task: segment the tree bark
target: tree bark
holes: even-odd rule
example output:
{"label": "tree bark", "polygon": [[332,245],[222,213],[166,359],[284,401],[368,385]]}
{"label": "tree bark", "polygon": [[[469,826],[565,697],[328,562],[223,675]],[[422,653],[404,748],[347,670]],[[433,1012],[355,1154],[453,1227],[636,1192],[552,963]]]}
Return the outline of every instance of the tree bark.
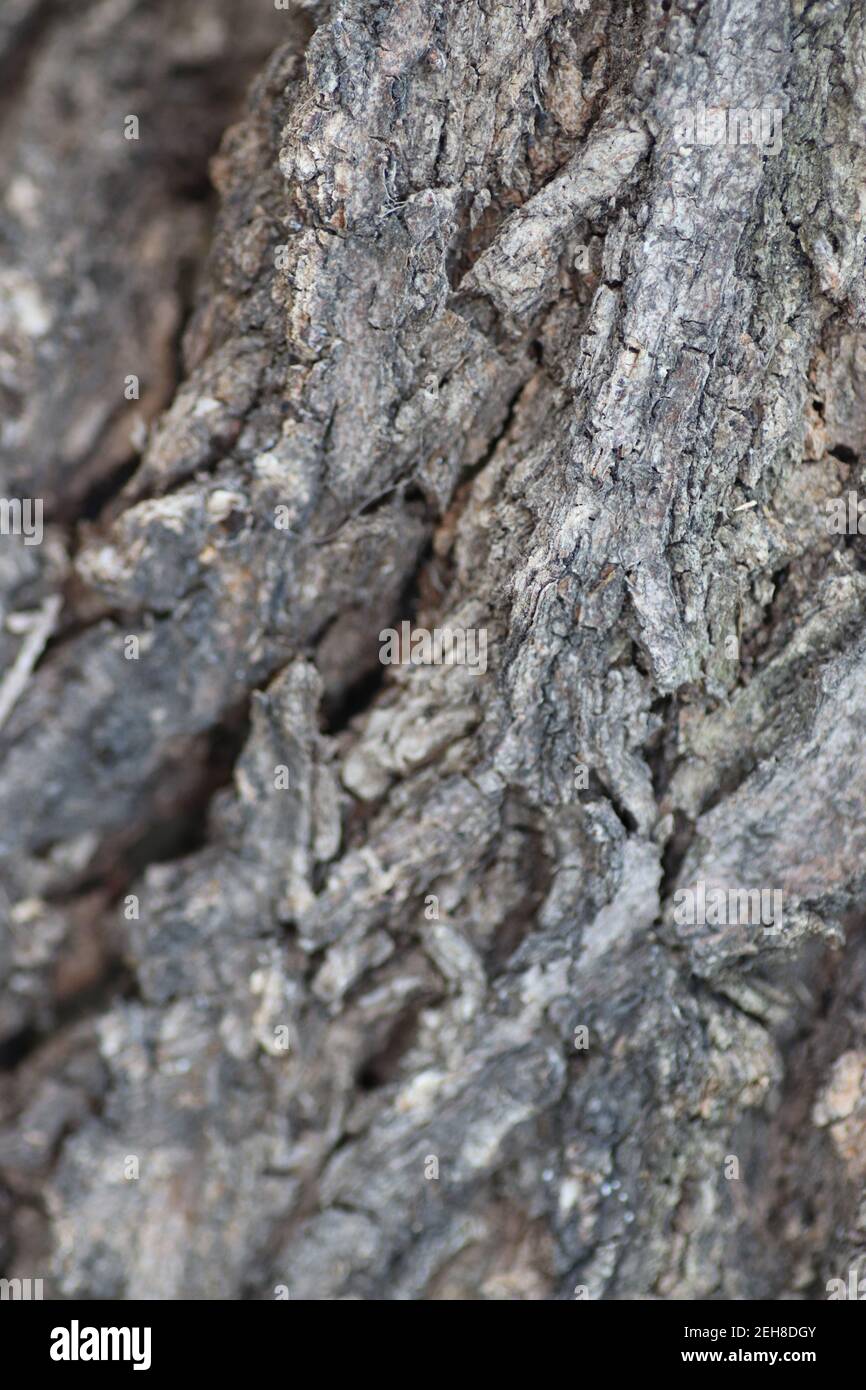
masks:
{"label": "tree bark", "polygon": [[[734,0],[337,0],[279,11],[264,0],[85,3],[71,15],[47,0],[14,0],[0,20],[2,211],[0,215],[0,475],[5,498],[44,498],[45,539],[0,536],[2,694],[0,1121],[4,1269],[23,1277],[49,1272],[53,1298],[338,1299],[812,1299],[866,1261],[866,673],[864,541],[828,527],[828,502],[858,489],[866,443],[864,235],[866,36],[862,3]],[[382,663],[385,630],[474,634],[476,661]],[[776,895],[781,918],[683,920],[698,890]],[[762,114],[761,136],[746,140],[735,112]]]}

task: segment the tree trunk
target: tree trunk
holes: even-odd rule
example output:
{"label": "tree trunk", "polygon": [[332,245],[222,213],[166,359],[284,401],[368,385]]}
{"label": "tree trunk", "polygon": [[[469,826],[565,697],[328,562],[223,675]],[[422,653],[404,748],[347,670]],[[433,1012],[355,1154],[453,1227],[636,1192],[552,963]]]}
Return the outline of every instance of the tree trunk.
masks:
{"label": "tree trunk", "polygon": [[49,1296],[120,1299],[313,1298],[825,1298],[826,1281],[866,1267],[866,818],[866,548],[854,526],[833,527],[832,499],[857,493],[866,443],[864,233],[866,38],[862,4],[771,0],[342,0],[281,10],[262,0],[84,2],[68,13],[50,0],[11,0],[1,18],[0,386],[4,499],[44,500],[44,536],[0,535],[2,945],[0,1187],[6,1273],[48,1277]]}

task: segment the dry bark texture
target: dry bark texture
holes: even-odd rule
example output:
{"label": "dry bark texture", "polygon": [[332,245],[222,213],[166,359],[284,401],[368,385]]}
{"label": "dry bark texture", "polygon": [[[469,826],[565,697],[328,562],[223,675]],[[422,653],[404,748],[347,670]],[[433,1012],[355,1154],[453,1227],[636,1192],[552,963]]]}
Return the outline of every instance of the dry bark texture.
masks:
{"label": "dry bark texture", "polygon": [[[112,1298],[390,1298],[824,1298],[826,1281],[866,1267],[866,547],[827,530],[825,501],[859,485],[866,446],[863,189],[866,185],[866,33],[860,0],[340,0],[278,12],[268,0],[92,0],[69,9],[46,0],[6,0],[0,34],[2,492],[46,499],[44,544],[0,537],[3,672],[28,641],[18,614],[39,610],[52,633],[0,731],[1,971],[0,1203],[7,1274],[46,1275],[52,1296]],[[698,883],[783,891],[784,929],[677,925],[673,894]],[[401,624],[485,630],[489,667],[381,666],[379,630]],[[780,145],[684,143],[679,121],[699,104],[780,112]],[[206,160],[225,130],[211,173],[220,204],[211,229]],[[141,400],[124,400],[126,375],[140,376]],[[122,138],[127,114],[140,117],[139,141]]]}

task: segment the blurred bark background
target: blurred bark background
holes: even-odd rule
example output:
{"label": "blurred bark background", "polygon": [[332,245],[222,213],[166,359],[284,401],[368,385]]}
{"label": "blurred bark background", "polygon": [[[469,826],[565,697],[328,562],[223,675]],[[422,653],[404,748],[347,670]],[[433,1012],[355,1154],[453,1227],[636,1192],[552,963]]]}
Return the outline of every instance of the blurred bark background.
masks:
{"label": "blurred bark background", "polygon": [[[0,536],[0,662],[10,708],[0,735],[0,1263],[7,1276],[44,1277],[50,1298],[484,1298],[824,1298],[826,1281],[866,1267],[866,670],[864,540],[828,531],[827,500],[859,488],[866,441],[863,190],[866,185],[866,44],[862,3],[728,0],[344,0],[279,9],[269,0],[5,0],[0,23],[0,492],[45,501],[43,544]],[[677,925],[673,893],[698,883],[783,892],[783,930]],[[402,623],[486,631],[489,667],[382,666],[378,634]],[[706,106],[778,113],[779,145],[684,141],[682,117]]]}

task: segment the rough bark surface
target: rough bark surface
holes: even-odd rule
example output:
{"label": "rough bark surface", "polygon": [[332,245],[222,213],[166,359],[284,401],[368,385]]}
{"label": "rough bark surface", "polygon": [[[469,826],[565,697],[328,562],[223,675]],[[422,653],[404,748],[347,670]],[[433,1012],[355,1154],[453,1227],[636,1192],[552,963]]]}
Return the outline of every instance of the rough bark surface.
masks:
{"label": "rough bark surface", "polygon": [[[824,1298],[826,1280],[866,1268],[866,545],[828,532],[826,501],[858,486],[866,450],[866,29],[860,0],[388,0],[340,0],[279,11],[264,0],[92,0],[69,10],[48,0],[7,0],[0,21],[0,448],[3,495],[45,498],[43,545],[0,536],[3,677],[22,668],[0,733],[0,1181],[4,1271],[48,1277],[53,1298],[309,1298],[662,1299]],[[697,883],[783,892],[784,929],[678,925],[674,893]],[[380,630],[403,623],[487,632],[488,667],[380,664]],[[699,105],[780,111],[780,146],[683,144],[680,118]],[[123,399],[127,374],[141,378],[140,401]]]}

